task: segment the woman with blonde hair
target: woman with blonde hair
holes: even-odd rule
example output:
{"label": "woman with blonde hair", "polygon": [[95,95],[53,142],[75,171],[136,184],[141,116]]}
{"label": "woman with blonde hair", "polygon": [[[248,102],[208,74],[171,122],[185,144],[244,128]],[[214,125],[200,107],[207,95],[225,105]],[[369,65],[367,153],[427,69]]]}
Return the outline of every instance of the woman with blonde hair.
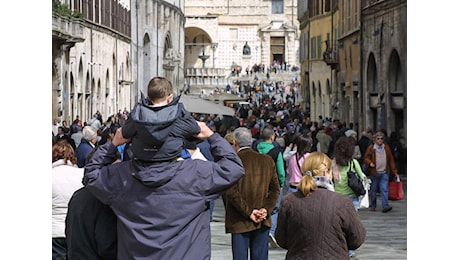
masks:
{"label": "woman with blonde hair", "polygon": [[345,259],[349,258],[348,250],[354,250],[358,248],[365,242],[366,231],[350,199],[345,196],[334,191],[331,168],[332,162],[326,154],[321,152],[314,152],[304,159],[301,170],[304,175],[301,180],[297,192],[290,193],[283,198],[280,209],[275,237],[280,247],[287,249],[286,259]]}

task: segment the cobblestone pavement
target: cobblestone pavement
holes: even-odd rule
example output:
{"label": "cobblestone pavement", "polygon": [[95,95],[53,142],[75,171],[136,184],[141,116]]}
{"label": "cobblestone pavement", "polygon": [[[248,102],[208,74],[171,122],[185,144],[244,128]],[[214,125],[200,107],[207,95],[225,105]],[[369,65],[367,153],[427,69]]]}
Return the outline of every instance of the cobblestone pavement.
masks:
{"label": "cobblestone pavement", "polygon": [[[360,260],[397,259],[407,259],[407,185],[405,176],[401,176],[404,186],[404,199],[399,201],[389,201],[389,205],[393,207],[392,211],[385,213],[381,213],[381,204],[380,197],[377,198],[377,211],[372,212],[364,208],[358,212],[366,228],[367,232],[366,240],[362,246],[355,251],[356,256],[352,259]],[[215,204],[213,219],[211,223],[211,234],[212,232],[211,245],[212,249],[211,260],[225,260],[232,259],[230,234],[225,234],[224,217],[224,210],[222,200],[218,199]],[[269,260],[285,259],[286,250],[279,248],[269,248]]]}

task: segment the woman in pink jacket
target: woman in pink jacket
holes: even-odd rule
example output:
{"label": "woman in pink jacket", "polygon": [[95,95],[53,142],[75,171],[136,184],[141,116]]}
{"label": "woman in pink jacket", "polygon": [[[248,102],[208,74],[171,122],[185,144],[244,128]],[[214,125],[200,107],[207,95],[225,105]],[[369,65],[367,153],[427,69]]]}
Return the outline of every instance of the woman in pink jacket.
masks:
{"label": "woman in pink jacket", "polygon": [[311,137],[306,134],[298,136],[295,140],[296,150],[295,154],[290,157],[288,165],[289,183],[289,188],[288,192],[296,192],[299,184],[303,176],[303,174],[301,170],[301,166],[303,162],[310,154],[311,149],[313,141]]}

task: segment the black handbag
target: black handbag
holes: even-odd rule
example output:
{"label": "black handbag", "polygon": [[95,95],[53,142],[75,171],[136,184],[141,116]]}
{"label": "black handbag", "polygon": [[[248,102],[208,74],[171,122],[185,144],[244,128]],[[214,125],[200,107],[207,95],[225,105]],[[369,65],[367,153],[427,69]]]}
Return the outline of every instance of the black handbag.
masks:
{"label": "black handbag", "polygon": [[355,171],[354,166],[354,163],[352,159],[351,163],[353,166],[353,167],[350,166],[350,162],[349,164],[349,168],[347,173],[348,179],[348,186],[352,189],[356,196],[360,196],[365,195],[366,191],[362,181],[359,176]]}

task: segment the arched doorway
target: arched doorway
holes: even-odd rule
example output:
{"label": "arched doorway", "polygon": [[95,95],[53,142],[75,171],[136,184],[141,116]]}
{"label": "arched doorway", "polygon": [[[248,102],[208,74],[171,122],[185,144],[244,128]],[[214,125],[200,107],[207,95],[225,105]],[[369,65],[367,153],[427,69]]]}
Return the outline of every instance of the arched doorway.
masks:
{"label": "arched doorway", "polygon": [[405,103],[404,94],[406,86],[405,80],[403,75],[402,68],[399,55],[395,50],[393,50],[390,57],[389,67],[388,74],[388,81],[391,100],[391,118],[390,125],[391,131],[398,131],[401,129],[405,129],[406,119],[404,113]]}
{"label": "arched doorway", "polygon": [[200,28],[196,27],[189,27],[185,29],[185,69],[185,83],[189,85],[191,92],[200,92],[201,89],[213,89],[214,80],[213,73],[213,56],[216,52],[213,48],[212,40],[208,33]]}
{"label": "arched doorway", "polygon": [[371,127],[373,130],[377,129],[378,119],[378,108],[379,104],[378,89],[378,79],[376,63],[373,53],[369,55],[367,66],[366,75],[366,82],[368,97],[369,105],[368,103],[369,109],[367,112],[367,124],[366,128]]}

